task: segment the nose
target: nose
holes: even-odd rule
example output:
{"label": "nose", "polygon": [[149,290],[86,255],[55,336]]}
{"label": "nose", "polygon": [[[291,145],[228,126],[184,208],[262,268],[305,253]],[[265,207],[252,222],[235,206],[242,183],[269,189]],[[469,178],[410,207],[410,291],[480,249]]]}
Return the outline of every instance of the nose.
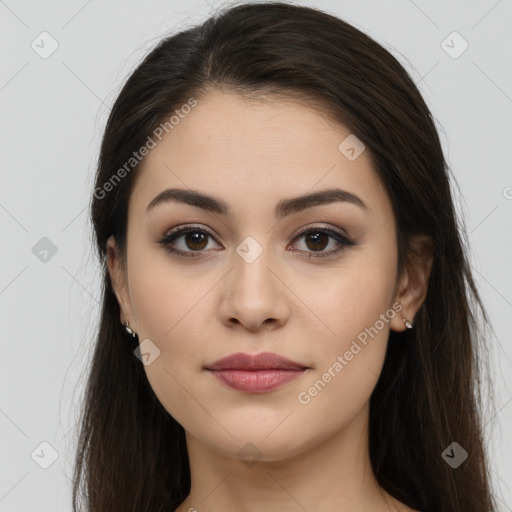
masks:
{"label": "nose", "polygon": [[233,268],[223,281],[223,289],[219,312],[222,322],[230,328],[239,325],[250,331],[259,331],[264,325],[272,329],[285,326],[290,314],[290,308],[287,299],[287,287],[276,266],[268,256],[268,251],[264,251],[252,262],[247,261],[236,252],[233,256]]}

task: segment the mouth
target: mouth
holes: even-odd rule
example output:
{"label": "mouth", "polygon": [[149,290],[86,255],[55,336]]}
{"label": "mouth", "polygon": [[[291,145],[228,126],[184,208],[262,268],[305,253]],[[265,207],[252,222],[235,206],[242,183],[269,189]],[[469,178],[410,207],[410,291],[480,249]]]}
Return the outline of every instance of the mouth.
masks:
{"label": "mouth", "polygon": [[264,393],[273,390],[298,377],[307,371],[305,368],[301,370],[284,370],[280,369],[268,370],[210,370],[215,377],[228,386],[236,390],[252,393]]}
{"label": "mouth", "polygon": [[279,355],[271,353],[265,353],[253,355],[238,353],[219,360],[205,368],[224,384],[236,390],[252,393],[264,393],[275,389],[301,376],[310,368]]}

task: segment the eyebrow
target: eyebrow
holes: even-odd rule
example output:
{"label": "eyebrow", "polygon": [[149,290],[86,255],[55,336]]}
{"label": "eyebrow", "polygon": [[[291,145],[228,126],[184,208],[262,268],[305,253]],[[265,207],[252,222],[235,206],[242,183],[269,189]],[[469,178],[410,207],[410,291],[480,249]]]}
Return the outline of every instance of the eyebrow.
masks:
{"label": "eyebrow", "polygon": [[[284,199],[278,202],[275,208],[275,217],[279,220],[289,215],[313,207],[338,202],[344,202],[353,204],[364,209],[367,208],[364,202],[356,195],[348,191],[337,188],[332,188],[313,193],[291,198]],[[228,216],[230,215],[230,209],[226,202],[212,196],[207,195],[196,190],[190,190],[172,188],[162,191],[147,205],[146,212],[150,211],[159,205],[170,203],[182,203],[197,207],[210,212]]]}

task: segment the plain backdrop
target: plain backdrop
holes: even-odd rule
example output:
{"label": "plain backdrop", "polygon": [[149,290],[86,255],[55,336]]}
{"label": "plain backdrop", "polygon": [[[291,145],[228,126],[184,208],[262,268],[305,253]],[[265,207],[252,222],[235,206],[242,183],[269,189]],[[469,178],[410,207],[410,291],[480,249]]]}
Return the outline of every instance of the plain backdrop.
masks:
{"label": "plain backdrop", "polygon": [[[0,512],[51,512],[71,510],[71,477],[75,443],[77,407],[80,401],[99,313],[100,287],[87,212],[100,140],[108,113],[125,79],[151,47],[163,36],[203,21],[223,4],[210,0],[178,1],[164,0],[134,1],[54,0],[42,2],[0,0],[0,114],[1,174],[0,199],[1,252],[0,279],[0,326],[2,354],[0,361]],[[512,391],[511,387],[512,247],[512,178],[510,152],[512,145],[512,0],[453,1],[399,0],[379,2],[349,0],[296,2],[321,8],[337,15],[369,34],[395,55],[412,76],[433,112],[450,168],[458,183],[457,208],[464,218],[471,248],[471,263],[496,335],[489,340],[493,350],[492,371],[496,393],[496,407],[485,412],[485,432],[500,511],[512,511]]]}

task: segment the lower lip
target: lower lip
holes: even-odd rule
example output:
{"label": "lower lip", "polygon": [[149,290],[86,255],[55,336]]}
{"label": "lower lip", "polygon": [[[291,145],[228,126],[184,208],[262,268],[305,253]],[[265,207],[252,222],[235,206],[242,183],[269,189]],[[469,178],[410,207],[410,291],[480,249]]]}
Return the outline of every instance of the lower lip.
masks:
{"label": "lower lip", "polygon": [[213,375],[224,383],[236,390],[257,393],[263,393],[275,389],[296,378],[303,374],[306,369],[300,370],[268,369],[270,370],[210,370]]}

